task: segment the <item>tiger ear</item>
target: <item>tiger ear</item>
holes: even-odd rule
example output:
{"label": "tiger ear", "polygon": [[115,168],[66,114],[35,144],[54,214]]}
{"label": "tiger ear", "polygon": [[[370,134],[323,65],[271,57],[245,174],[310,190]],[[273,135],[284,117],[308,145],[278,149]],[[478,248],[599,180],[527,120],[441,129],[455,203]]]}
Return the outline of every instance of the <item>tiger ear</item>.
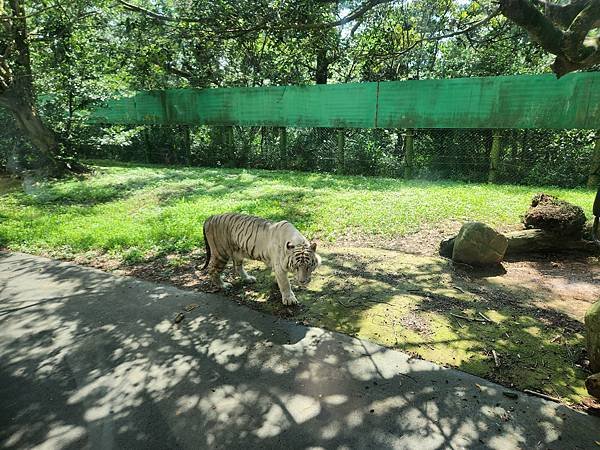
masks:
{"label": "tiger ear", "polygon": [[310,244],[310,249],[314,252],[315,252],[317,247],[317,243],[315,242],[314,242]]}
{"label": "tiger ear", "polygon": [[293,250],[295,247],[294,243],[293,245],[289,240],[287,243],[286,241],[286,248],[289,250]]}

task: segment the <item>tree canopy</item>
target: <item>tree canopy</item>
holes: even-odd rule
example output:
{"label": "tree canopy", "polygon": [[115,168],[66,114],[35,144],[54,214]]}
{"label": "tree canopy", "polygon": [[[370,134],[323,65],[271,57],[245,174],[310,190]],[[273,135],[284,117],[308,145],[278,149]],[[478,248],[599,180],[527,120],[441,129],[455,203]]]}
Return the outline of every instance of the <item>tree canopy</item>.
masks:
{"label": "tree canopy", "polygon": [[599,62],[598,39],[599,0],[574,0],[565,5],[533,0],[471,1],[437,0],[396,1],[392,0],[308,1],[226,0],[209,1],[173,0],[74,0],[66,3],[43,0],[0,0],[0,104],[27,137],[29,151],[19,157],[23,165],[51,168],[54,174],[77,166],[74,160],[78,146],[89,143],[94,131],[83,126],[86,114],[93,103],[110,95],[145,89],[161,89],[173,87],[215,87],[346,82],[531,73],[540,73],[551,69],[559,76],[577,69],[594,69]]}

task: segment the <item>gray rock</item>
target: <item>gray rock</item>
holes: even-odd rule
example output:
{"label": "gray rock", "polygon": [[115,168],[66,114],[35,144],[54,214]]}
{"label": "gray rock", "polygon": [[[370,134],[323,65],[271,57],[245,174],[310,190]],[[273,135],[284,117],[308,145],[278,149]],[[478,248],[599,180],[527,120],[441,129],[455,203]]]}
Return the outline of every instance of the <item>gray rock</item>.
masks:
{"label": "gray rock", "polygon": [[448,258],[452,258],[454,243],[456,237],[455,236],[453,237],[447,238],[441,241],[439,249],[439,254],[444,257]]}
{"label": "gray rock", "polygon": [[453,261],[464,263],[475,266],[490,265],[498,264],[502,261],[507,248],[508,241],[504,235],[496,231],[484,223],[476,222],[470,222],[464,224],[458,234],[454,241],[452,256]]}
{"label": "gray rock", "polygon": [[585,320],[586,338],[586,346],[590,362],[590,366],[593,373],[600,372],[600,301],[596,301],[586,312],[584,322]]}
{"label": "gray rock", "polygon": [[600,373],[595,374],[590,376],[586,380],[585,385],[587,390],[590,395],[600,400]]}

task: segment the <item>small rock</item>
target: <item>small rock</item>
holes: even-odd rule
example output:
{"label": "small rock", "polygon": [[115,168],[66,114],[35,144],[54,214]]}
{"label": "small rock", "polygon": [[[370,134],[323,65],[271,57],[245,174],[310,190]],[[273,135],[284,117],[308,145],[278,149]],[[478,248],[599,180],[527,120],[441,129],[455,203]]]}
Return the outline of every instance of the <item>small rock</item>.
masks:
{"label": "small rock", "polygon": [[587,390],[590,395],[600,400],[600,373],[595,374],[590,376],[586,380],[585,385]]}
{"label": "small rock", "polygon": [[185,315],[181,312],[177,314],[174,319],[174,323],[180,323],[185,317]]}

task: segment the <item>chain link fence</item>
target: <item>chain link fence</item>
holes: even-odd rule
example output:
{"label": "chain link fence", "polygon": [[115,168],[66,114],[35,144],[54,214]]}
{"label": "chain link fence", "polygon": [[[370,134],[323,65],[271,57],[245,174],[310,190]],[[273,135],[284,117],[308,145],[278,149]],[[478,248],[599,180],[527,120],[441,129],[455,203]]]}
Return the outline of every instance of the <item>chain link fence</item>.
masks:
{"label": "chain link fence", "polygon": [[[400,178],[407,176],[430,179],[449,179],[484,183],[490,179],[490,157],[495,132],[499,143],[499,154],[495,165],[494,182],[575,187],[585,185],[594,163],[594,148],[600,154],[600,145],[595,145],[596,132],[589,130],[505,130],[473,129],[344,129],[310,128],[188,126],[89,126],[77,130],[78,141],[75,145],[78,156],[84,159],[104,159],[128,162],[217,167],[280,169]],[[28,145],[17,130],[16,125],[4,115],[9,127],[0,127],[0,170],[19,164],[19,159]]]}
{"label": "chain link fence", "polygon": [[[127,127],[112,126],[96,129],[100,137],[95,144],[82,147],[79,154],[84,158],[105,159],[160,164],[297,170],[355,175],[368,175],[400,178],[409,175],[416,178],[437,179],[450,179],[477,182],[487,181],[490,176],[490,156],[495,132],[499,143],[499,153],[496,165],[495,182],[550,185],[573,187],[585,185],[590,172],[595,145],[595,132],[588,130],[504,130],[474,129],[430,129],[408,130],[250,127],[178,126],[149,126]],[[412,147],[409,142],[410,133],[413,141]]]}

